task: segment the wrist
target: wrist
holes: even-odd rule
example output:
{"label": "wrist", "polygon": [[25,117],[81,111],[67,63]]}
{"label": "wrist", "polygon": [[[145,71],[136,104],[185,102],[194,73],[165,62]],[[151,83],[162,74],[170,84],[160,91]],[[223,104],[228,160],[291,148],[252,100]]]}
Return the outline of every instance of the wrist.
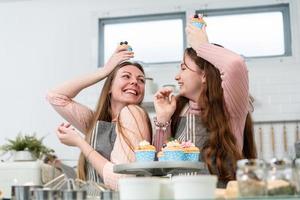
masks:
{"label": "wrist", "polygon": [[154,124],[157,130],[161,130],[166,131],[168,127],[172,126],[171,125],[171,119],[167,121],[161,122],[162,121],[158,121],[157,117],[154,117]]}
{"label": "wrist", "polygon": [[96,151],[92,148],[87,154],[86,156],[86,160],[90,162],[90,157],[93,152],[94,152]]}
{"label": "wrist", "polygon": [[170,121],[171,119],[171,117],[167,116],[158,116],[154,118],[156,119],[155,120],[160,123],[165,123]]}
{"label": "wrist", "polygon": [[85,151],[83,150],[88,147],[89,146],[91,146],[82,138],[78,138],[78,142],[77,140],[76,145],[81,151]]}
{"label": "wrist", "polygon": [[103,75],[108,76],[112,70],[110,68],[109,64],[106,64],[101,68],[100,69],[101,74],[105,74]]}

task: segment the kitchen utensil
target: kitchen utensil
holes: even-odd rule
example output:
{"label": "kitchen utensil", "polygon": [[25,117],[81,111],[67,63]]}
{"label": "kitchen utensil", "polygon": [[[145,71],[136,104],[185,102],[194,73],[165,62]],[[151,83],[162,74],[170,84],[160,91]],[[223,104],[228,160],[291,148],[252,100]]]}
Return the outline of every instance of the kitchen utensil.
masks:
{"label": "kitchen utensil", "polygon": [[274,158],[275,156],[275,134],[274,136],[275,132],[274,134],[274,128],[272,124],[271,127],[271,138],[272,152]]}
{"label": "kitchen utensil", "polygon": [[299,127],[298,122],[296,126],[296,131],[295,136],[296,134],[296,141],[299,141],[300,139]]}
{"label": "kitchen utensil", "polygon": [[259,148],[260,156],[263,157],[263,142],[262,129],[263,128],[259,127]]}
{"label": "kitchen utensil", "polygon": [[283,137],[284,149],[285,155],[288,151],[287,136],[287,134],[286,126],[284,123],[283,130]]}
{"label": "kitchen utensil", "polygon": [[78,179],[71,179],[67,178],[65,174],[62,174],[62,175],[49,182],[44,187],[48,187],[54,190],[58,190],[60,191],[60,195],[62,199],[75,199],[73,200],[80,199],[96,199],[100,198],[102,193],[108,191],[109,189],[103,184],[96,183],[92,181],[86,181],[88,182]]}

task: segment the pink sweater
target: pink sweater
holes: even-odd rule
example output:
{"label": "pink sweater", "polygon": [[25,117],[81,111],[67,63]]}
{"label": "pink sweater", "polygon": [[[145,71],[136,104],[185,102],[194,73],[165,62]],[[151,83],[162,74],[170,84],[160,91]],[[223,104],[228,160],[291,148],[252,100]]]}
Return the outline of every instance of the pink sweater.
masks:
{"label": "pink sweater", "polygon": [[243,147],[243,134],[246,118],[250,107],[249,102],[249,88],[248,71],[245,63],[243,58],[239,55],[227,49],[210,44],[203,44],[200,48],[196,50],[198,56],[203,58],[218,68],[221,74],[222,83],[222,87],[224,92],[225,104],[230,116],[230,120],[231,128],[237,140],[238,145],[241,151]]}
{"label": "pink sweater", "polygon": [[[49,92],[47,95],[47,99],[49,102],[59,114],[80,131],[86,130],[88,124],[93,115],[93,111],[87,107],[71,99],[64,95]],[[124,139],[117,132],[117,136],[114,145],[113,149],[110,156],[110,160],[104,165],[103,174],[99,174],[103,177],[104,184],[112,189],[117,189],[118,179],[127,175],[117,174],[113,172],[113,168],[114,164],[129,163],[135,161],[135,156]],[[130,132],[126,133],[126,136],[133,146],[138,146],[139,142],[145,139],[146,140],[150,141],[150,134],[148,128],[139,123],[140,132],[143,134],[141,135],[134,134],[138,131],[134,130],[137,128],[135,122],[130,118],[125,118],[122,122],[125,127],[132,127]],[[144,121],[146,121],[146,115],[141,117],[145,117]]]}

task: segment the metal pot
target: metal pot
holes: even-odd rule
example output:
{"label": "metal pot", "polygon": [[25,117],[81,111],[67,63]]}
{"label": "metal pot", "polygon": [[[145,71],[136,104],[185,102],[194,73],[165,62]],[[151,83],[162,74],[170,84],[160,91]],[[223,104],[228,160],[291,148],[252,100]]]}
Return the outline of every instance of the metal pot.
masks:
{"label": "metal pot", "polygon": [[61,194],[62,200],[85,200],[87,196],[87,192],[84,190],[65,190],[61,191]]}
{"label": "metal pot", "polygon": [[59,190],[55,190],[47,188],[37,188],[39,189],[34,189],[33,192],[33,199],[36,200],[56,200],[60,199],[60,194]]}
{"label": "metal pot", "polygon": [[34,188],[42,188],[42,186],[38,185],[14,185],[12,186],[11,195],[11,199],[14,200],[30,200],[32,197],[32,192]]}
{"label": "metal pot", "polygon": [[101,192],[100,200],[119,200],[119,193],[115,191],[110,190],[106,190]]}

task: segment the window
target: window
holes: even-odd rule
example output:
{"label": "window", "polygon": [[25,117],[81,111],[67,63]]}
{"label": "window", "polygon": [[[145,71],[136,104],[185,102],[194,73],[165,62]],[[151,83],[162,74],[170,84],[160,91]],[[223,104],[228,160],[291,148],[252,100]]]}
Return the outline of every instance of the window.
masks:
{"label": "window", "polygon": [[157,63],[176,62],[181,60],[182,58],[185,45],[184,35],[185,19],[185,13],[174,13],[176,14],[142,16],[120,18],[100,19],[99,22],[99,61],[100,65],[106,62],[114,51],[118,44],[122,41],[128,41],[129,45],[131,45],[135,54],[134,60],[142,61],[145,63]]}
{"label": "window", "polygon": [[242,8],[238,8],[222,10],[209,10],[197,11],[198,13],[202,13],[206,16],[207,28],[207,34],[208,32],[210,42],[220,44],[241,54],[246,57],[263,57],[284,56],[288,56],[292,54],[291,49],[291,37],[289,13],[289,4],[279,4],[281,5],[258,7]]}

